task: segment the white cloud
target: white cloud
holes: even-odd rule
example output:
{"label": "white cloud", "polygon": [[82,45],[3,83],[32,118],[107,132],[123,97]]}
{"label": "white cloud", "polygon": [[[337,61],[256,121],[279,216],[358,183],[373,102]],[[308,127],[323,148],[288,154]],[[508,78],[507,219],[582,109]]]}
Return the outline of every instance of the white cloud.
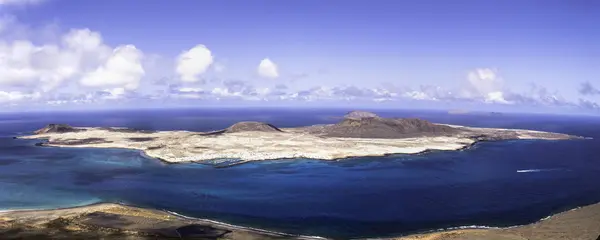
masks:
{"label": "white cloud", "polygon": [[205,91],[201,88],[196,88],[186,87],[182,87],[184,88],[179,88],[178,91],[184,93],[199,93]]}
{"label": "white cloud", "polygon": [[132,45],[121,46],[114,49],[104,44],[100,33],[85,29],[73,29],[62,36],[60,43],[48,43],[40,45],[36,45],[29,41],[23,40],[8,42],[0,40],[0,86],[31,89],[44,92],[52,91],[68,80],[79,79],[81,84],[85,86],[106,88],[119,87],[130,89],[135,89],[144,73],[140,63],[143,54]]}
{"label": "white cloud", "polygon": [[501,91],[503,86],[503,80],[497,75],[497,70],[488,68],[480,68],[469,72],[468,75],[468,80],[470,84],[470,90],[480,95],[485,96],[490,93],[493,92]]}
{"label": "white cloud", "polygon": [[278,77],[279,76],[278,69],[277,65],[272,61],[268,58],[264,58],[260,63],[257,70],[259,76],[267,78],[271,78],[273,79]]}
{"label": "white cloud", "polygon": [[49,90],[55,87],[66,79],[72,77],[77,71],[78,60],[70,53],[61,49],[55,45],[34,46],[30,41],[17,41],[10,43],[0,42],[0,85],[17,86],[26,86],[35,85],[44,90]]}
{"label": "white cloud", "polygon": [[117,47],[103,65],[100,66],[96,69],[84,75],[80,82],[83,86],[92,87],[108,87],[123,88],[127,90],[133,90],[138,88],[141,79],[145,73],[141,63],[143,53],[134,46],[132,45],[126,45]]}
{"label": "white cloud", "polygon": [[462,90],[463,98],[472,99],[481,99],[487,103],[512,104],[513,102],[506,99],[507,91],[504,87],[503,79],[498,75],[497,69],[485,68],[479,68],[469,72],[467,77],[469,84],[468,88]]}
{"label": "white cloud", "polygon": [[107,89],[102,92],[106,93],[107,94],[102,97],[105,99],[119,99],[125,96],[126,90],[123,88],[114,88],[112,89]]}
{"label": "white cloud", "polygon": [[508,104],[512,103],[508,101],[504,98],[504,96],[503,92],[495,91],[497,92],[492,92],[488,93],[485,99],[485,102],[492,103]]}
{"label": "white cloud", "polygon": [[406,92],[401,96],[408,98],[418,100],[438,100],[434,97],[432,97],[423,92],[419,91],[408,91],[410,92]]}
{"label": "white cloud", "polygon": [[183,52],[178,56],[175,70],[178,75],[182,81],[187,82],[196,82],[200,80],[199,77],[201,74],[205,73],[208,68],[213,62],[213,57],[211,52],[206,46],[202,45],[198,45],[188,50]]}
{"label": "white cloud", "polygon": [[39,92],[31,93],[26,93],[15,91],[8,92],[4,91],[0,91],[0,103],[15,102],[23,101],[28,100],[33,100],[37,99],[41,96]]}

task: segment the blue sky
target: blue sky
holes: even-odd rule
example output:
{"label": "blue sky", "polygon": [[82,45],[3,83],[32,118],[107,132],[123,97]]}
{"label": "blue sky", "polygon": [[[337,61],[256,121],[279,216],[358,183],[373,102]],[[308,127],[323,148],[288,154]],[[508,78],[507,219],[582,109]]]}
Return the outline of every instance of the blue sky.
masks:
{"label": "blue sky", "polygon": [[172,106],[348,106],[453,109],[457,108],[514,111],[571,112],[596,114],[600,109],[600,2],[596,1],[513,0],[495,1],[322,1],[312,0],[294,1],[254,0],[250,1],[134,0],[79,1],[75,0],[0,0],[0,105],[7,109],[52,109]]}

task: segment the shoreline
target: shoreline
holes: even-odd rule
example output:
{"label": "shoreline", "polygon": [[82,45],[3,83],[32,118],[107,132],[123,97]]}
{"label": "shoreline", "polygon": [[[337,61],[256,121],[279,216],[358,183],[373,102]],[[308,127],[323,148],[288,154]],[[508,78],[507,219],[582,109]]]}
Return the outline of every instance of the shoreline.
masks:
{"label": "shoreline", "polygon": [[[16,222],[20,224],[29,225],[34,228],[43,230],[45,226],[54,221],[72,218],[76,219],[95,214],[101,213],[115,215],[106,221],[111,222],[115,216],[121,216],[130,217],[136,215],[140,216],[137,220],[143,223],[158,218],[162,221],[171,221],[180,227],[196,225],[201,225],[205,228],[213,228],[237,235],[249,235],[251,239],[300,239],[304,240],[323,239],[327,239],[316,236],[311,236],[297,235],[238,225],[231,224],[214,220],[191,217],[165,210],[149,208],[142,208],[123,203],[99,202],[86,205],[61,208],[39,209],[4,209],[0,210],[0,235],[2,235],[1,231],[6,230],[6,222]],[[139,236],[151,237],[148,239],[156,239],[156,237],[175,237],[160,235],[160,232],[164,229],[148,229],[146,225],[137,229],[125,231],[125,235],[114,239],[121,239],[120,237]],[[86,226],[93,231],[105,231],[110,232],[123,230],[117,225],[112,227],[98,226]],[[145,232],[149,230],[157,230],[158,235],[152,235],[153,231]],[[80,231],[85,232],[86,228],[75,230],[73,234]],[[181,235],[175,228],[175,232],[181,237]],[[37,239],[38,235],[30,239]],[[53,234],[53,228],[49,235]],[[135,211],[137,214],[130,213]]]}
{"label": "shoreline", "polygon": [[[43,209],[4,209],[0,210],[0,231],[5,227],[2,223],[10,219],[10,221],[26,221],[29,217],[38,221],[46,217],[48,221],[79,214],[82,215],[105,211],[108,212],[116,212],[110,209],[117,208],[121,209],[123,215],[128,215],[127,211],[138,211],[142,213],[151,213],[167,219],[180,220],[189,224],[204,224],[234,232],[239,231],[258,235],[260,239],[264,237],[272,237],[288,239],[331,239],[326,237],[317,236],[297,235],[257,228],[231,224],[210,219],[196,218],[165,210],[148,208],[142,208],[123,203],[99,202],[85,205],[61,208]],[[587,204],[551,214],[534,222],[518,225],[504,227],[482,226],[475,225],[461,226],[424,231],[391,237],[379,237],[351,238],[364,240],[371,239],[395,240],[430,239],[447,239],[444,237],[467,234],[468,235],[472,234],[479,235],[488,233],[491,234],[499,234],[503,232],[513,232],[520,233],[519,228],[535,228],[536,225],[541,225],[555,221],[560,218],[570,218],[567,215],[574,213],[578,211],[590,210],[590,214],[597,216],[597,226],[600,226],[600,202]],[[15,216],[26,216],[21,219],[17,218],[11,218]],[[598,236],[600,236],[600,229],[597,229]],[[142,217],[142,219],[148,219],[151,217]],[[585,219],[576,219],[580,221],[585,221]]]}
{"label": "shoreline", "polygon": [[[483,141],[522,140],[568,140],[585,138],[568,134],[519,129],[481,128],[433,123],[418,119],[402,119],[371,117],[357,118],[351,114],[339,123],[333,124],[303,126],[280,129],[267,123],[255,122],[239,122],[226,129],[205,132],[179,131],[148,131],[124,128],[104,127],[74,127],[64,124],[51,124],[28,135],[16,137],[20,139],[43,139],[42,143],[35,144],[41,146],[83,148],[122,148],[142,151],[144,156],[155,158],[168,163],[185,163],[229,159],[239,160],[234,165],[252,161],[291,159],[301,158],[320,160],[339,160],[358,157],[377,157],[398,154],[421,154],[433,151],[452,151],[463,150]],[[372,115],[358,112],[353,115]]]}
{"label": "shoreline", "polygon": [[[473,141],[467,143],[462,141],[461,145],[451,149],[425,148],[419,149],[419,151],[405,152],[388,152],[384,153],[343,156],[332,158],[321,158],[315,157],[295,156],[274,158],[270,158],[255,160],[245,160],[241,158],[232,157],[216,158],[209,158],[200,160],[170,161],[160,157],[148,154],[148,149],[141,149],[137,148],[112,146],[108,147],[89,145],[62,145],[49,143],[50,136],[38,137],[32,137],[33,135],[14,136],[13,139],[24,140],[42,140],[33,145],[40,147],[73,148],[106,149],[116,149],[137,151],[142,157],[154,160],[156,160],[169,165],[174,164],[197,163],[222,168],[231,167],[256,161],[267,161],[303,159],[326,161],[341,161],[345,159],[376,157],[384,157],[396,155],[421,155],[438,152],[457,151],[467,151],[479,144],[489,142],[512,141],[554,141],[577,140],[587,140],[592,138],[582,137],[576,137],[569,139],[543,139],[545,138],[521,139],[491,140],[470,139]],[[206,163],[207,161],[222,160],[225,159],[232,159],[237,160],[236,162],[222,166],[218,166],[215,164]]]}

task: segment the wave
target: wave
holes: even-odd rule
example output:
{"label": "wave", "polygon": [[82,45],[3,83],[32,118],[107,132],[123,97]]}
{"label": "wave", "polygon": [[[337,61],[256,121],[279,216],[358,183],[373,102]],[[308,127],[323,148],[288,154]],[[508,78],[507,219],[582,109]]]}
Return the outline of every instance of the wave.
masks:
{"label": "wave", "polygon": [[317,236],[313,236],[297,235],[280,232],[266,230],[257,228],[241,226],[237,225],[230,224],[209,219],[205,219],[186,216],[178,213],[166,210],[162,210],[170,214],[187,219],[201,221],[228,227],[241,230],[247,230],[255,232],[259,232],[283,236],[292,236],[301,239],[327,239],[322,237]]}
{"label": "wave", "polygon": [[559,169],[553,168],[555,169],[526,169],[518,170],[515,172],[520,173],[525,173],[540,172],[555,171],[559,171],[564,169]]}
{"label": "wave", "polygon": [[[99,199],[93,199],[91,200],[81,201],[81,202],[73,204],[67,204],[67,206],[62,205],[54,206],[49,206],[26,208],[18,208],[0,209],[0,213],[17,212],[38,211],[54,210],[65,209],[79,208],[81,207],[92,206],[98,204],[107,203],[109,202],[104,202]],[[117,203],[118,204],[126,205],[127,204]]]}

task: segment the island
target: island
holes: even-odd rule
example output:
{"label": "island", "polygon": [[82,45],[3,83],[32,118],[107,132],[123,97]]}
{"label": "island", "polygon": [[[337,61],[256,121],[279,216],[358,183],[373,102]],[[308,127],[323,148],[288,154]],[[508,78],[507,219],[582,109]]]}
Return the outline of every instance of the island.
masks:
{"label": "island", "polygon": [[530,139],[557,140],[580,139],[581,137],[565,134],[528,130],[512,129],[480,128],[434,123],[425,120],[412,118],[385,118],[369,112],[354,111],[347,114],[337,123],[287,128],[279,128],[271,124],[260,122],[239,122],[225,129],[207,132],[175,131],[154,131],[112,127],[74,127],[64,124],[50,124],[31,135],[18,137],[24,139],[46,139],[38,145],[59,147],[120,148],[140,150],[147,156],[171,163],[198,162],[226,159],[236,159],[239,163],[262,160],[305,158],[309,159],[334,160],[353,157],[382,156],[393,154],[414,154],[437,150],[459,150],[467,148],[478,142],[487,141]]}

